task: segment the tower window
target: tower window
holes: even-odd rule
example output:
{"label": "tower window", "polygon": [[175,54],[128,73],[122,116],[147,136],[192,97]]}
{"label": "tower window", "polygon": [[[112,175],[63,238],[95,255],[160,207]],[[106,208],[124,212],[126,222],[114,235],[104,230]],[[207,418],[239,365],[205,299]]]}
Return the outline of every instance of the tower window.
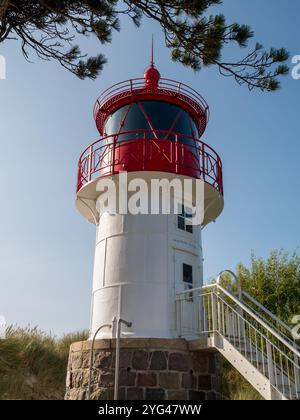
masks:
{"label": "tower window", "polygon": [[193,289],[193,267],[190,265],[183,263],[183,280],[185,287],[186,291],[187,290]]}
{"label": "tower window", "polygon": [[181,204],[180,214],[178,214],[177,226],[178,228],[179,229],[187,232],[193,234],[193,227],[191,219],[192,217],[192,211],[182,205]]}

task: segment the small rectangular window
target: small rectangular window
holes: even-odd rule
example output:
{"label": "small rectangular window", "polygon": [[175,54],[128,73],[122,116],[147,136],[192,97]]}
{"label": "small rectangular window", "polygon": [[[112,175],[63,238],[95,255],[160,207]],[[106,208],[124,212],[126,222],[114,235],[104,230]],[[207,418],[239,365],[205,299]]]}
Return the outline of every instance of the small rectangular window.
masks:
{"label": "small rectangular window", "polygon": [[192,224],[186,224],[186,231],[189,233],[193,234],[193,228]]}
{"label": "small rectangular window", "polygon": [[193,234],[193,227],[192,223],[190,219],[192,218],[192,213],[190,209],[186,208],[182,205],[181,205],[180,209],[180,213],[178,214],[178,218],[177,223],[178,229],[185,231],[189,233]]}
{"label": "small rectangular window", "polygon": [[185,219],[183,217],[179,216],[178,217],[178,228],[181,230],[185,231]]}
{"label": "small rectangular window", "polygon": [[192,289],[193,287],[193,267],[190,265],[183,263],[183,281],[185,285],[187,290]]}

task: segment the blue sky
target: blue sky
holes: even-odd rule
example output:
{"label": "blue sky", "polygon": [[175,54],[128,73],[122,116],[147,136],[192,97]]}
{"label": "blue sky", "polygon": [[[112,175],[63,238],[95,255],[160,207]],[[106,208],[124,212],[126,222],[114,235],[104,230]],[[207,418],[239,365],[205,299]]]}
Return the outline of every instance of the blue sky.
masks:
{"label": "blue sky", "polygon": [[[0,46],[0,55],[5,56],[7,63],[7,80],[0,80],[1,113],[0,118],[1,149],[0,160],[1,192],[0,221],[0,314],[5,316],[9,324],[30,325],[58,334],[88,327],[89,319],[95,231],[77,212],[74,205],[77,160],[83,149],[98,136],[92,116],[92,107],[98,94],[113,83],[133,77],[141,77],[149,61],[149,46],[152,33],[155,34],[156,63],[163,77],[176,79],[186,83],[200,92],[210,104],[211,120],[203,139],[220,153],[224,167],[225,210],[216,223],[207,227],[204,233],[205,278],[209,279],[225,268],[234,269],[238,262],[249,263],[251,251],[265,258],[272,249],[283,248],[292,252],[300,245],[299,218],[300,213],[299,138],[299,116],[300,82],[289,76],[284,79],[281,91],[271,94],[256,92],[249,93],[246,87],[239,87],[232,79],[219,76],[217,69],[212,68],[196,73],[170,61],[170,54],[164,45],[162,33],[157,25],[146,20],[140,29],[136,29],[129,20],[123,20],[121,34],[115,33],[112,44],[104,47],[92,38],[80,42],[92,55],[104,51],[109,61],[100,77],[95,81],[81,81],[55,63],[44,63],[32,56],[33,64],[26,63],[21,54],[18,43],[11,41]],[[229,21],[248,23],[256,32],[256,39],[266,46],[287,47],[293,55],[300,54],[299,25],[300,4],[298,0],[285,1],[281,0],[224,0],[224,6],[216,9],[225,13]]]}

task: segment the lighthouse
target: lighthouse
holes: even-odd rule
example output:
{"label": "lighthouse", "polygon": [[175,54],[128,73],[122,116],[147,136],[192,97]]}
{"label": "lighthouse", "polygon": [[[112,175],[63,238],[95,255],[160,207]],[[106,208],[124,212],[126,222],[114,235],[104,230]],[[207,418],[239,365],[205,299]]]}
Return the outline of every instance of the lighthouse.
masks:
{"label": "lighthouse", "polygon": [[[151,64],[144,73],[144,77],[118,83],[103,92],[97,100],[94,109],[94,117],[100,138],[85,149],[79,158],[76,194],[76,207],[84,218],[95,225],[96,237],[91,307],[90,335],[87,342],[71,345],[66,398],[83,399],[91,396],[95,399],[112,399],[114,390],[120,399],[196,399],[197,393],[214,393],[212,376],[217,373],[202,372],[196,356],[188,348],[187,340],[181,339],[177,326],[176,294],[201,287],[203,283],[202,229],[220,215],[224,206],[221,158],[203,138],[209,117],[209,107],[201,95],[195,90],[181,82],[162,78],[154,63],[152,54]],[[184,323],[192,325],[201,301],[191,298]],[[156,184],[161,195],[158,208],[153,211],[153,188]],[[207,384],[201,388],[192,381],[200,375],[206,375]],[[90,378],[74,380],[77,369]],[[212,356],[204,353],[199,357],[213,365]],[[115,203],[115,212],[109,212],[105,204]],[[172,202],[167,211],[162,211],[163,201]],[[200,207],[202,213],[195,223],[194,212]],[[182,192],[188,180],[192,186],[188,192]],[[130,201],[135,203],[135,211],[130,211]],[[125,208],[120,197],[128,199]]]}

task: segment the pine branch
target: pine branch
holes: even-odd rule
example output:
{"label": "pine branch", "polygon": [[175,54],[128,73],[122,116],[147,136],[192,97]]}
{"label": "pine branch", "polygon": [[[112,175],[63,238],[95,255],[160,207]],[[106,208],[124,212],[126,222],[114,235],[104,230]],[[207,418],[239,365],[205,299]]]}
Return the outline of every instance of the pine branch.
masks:
{"label": "pine branch", "polygon": [[136,26],[140,25],[143,16],[159,23],[164,33],[166,45],[171,51],[172,59],[197,71],[212,65],[216,65],[222,75],[234,78],[239,85],[246,84],[250,90],[257,88],[268,92],[279,88],[279,77],[287,74],[289,70],[285,63],[289,56],[285,49],[271,49],[266,52],[258,42],[254,49],[238,60],[223,60],[224,48],[231,43],[245,49],[254,34],[249,26],[237,23],[228,24],[223,14],[209,15],[209,9],[220,5],[222,0],[109,0],[2,0],[0,4],[0,43],[16,36],[21,40],[21,50],[27,60],[31,50],[41,59],[58,61],[62,66],[81,78],[89,77],[94,79],[100,73],[106,60],[100,53],[95,57],[87,57],[75,43],[78,36],[95,36],[103,44],[111,42],[113,32],[120,30],[120,16],[128,16]]}

